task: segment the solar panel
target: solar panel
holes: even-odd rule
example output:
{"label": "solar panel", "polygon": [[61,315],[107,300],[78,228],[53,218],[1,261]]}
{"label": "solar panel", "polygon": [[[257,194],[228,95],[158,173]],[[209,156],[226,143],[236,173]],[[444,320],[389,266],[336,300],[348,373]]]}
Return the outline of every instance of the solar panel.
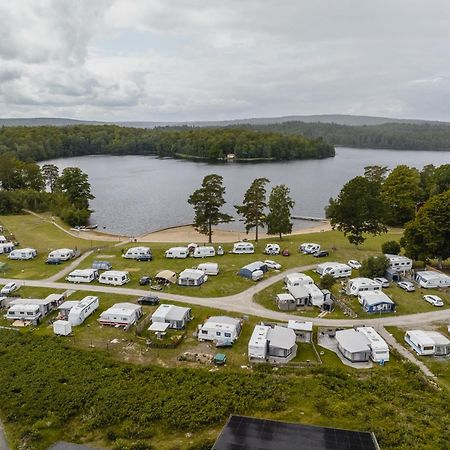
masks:
{"label": "solar panel", "polygon": [[213,447],[213,450],[380,450],[373,433],[291,423],[231,415]]}

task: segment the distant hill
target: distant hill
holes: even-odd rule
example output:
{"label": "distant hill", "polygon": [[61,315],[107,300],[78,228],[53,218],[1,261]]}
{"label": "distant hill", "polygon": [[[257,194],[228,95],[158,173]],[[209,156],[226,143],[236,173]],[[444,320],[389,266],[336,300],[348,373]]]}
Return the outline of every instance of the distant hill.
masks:
{"label": "distant hill", "polygon": [[126,127],[145,128],[153,128],[163,126],[183,126],[216,127],[245,124],[252,125],[266,125],[290,122],[317,123],[330,123],[341,125],[357,126],[368,125],[377,125],[389,123],[414,124],[446,124],[446,122],[442,122],[412,119],[398,119],[382,117],[368,116],[344,115],[337,114],[335,115],[325,114],[327,115],[297,115],[277,117],[269,117],[214,121],[182,121],[178,122],[162,121],[95,121],[79,120],[63,118],[8,118],[0,119],[0,126],[47,126],[98,125],[113,124]]}

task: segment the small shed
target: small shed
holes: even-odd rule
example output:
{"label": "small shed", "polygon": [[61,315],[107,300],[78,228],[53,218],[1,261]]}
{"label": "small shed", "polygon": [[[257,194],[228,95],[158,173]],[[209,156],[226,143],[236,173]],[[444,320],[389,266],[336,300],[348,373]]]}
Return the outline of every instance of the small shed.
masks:
{"label": "small shed", "polygon": [[288,320],[288,328],[293,330],[296,336],[296,341],[299,342],[312,343],[313,326],[313,322],[308,322],[296,320]]}
{"label": "small shed", "polygon": [[70,335],[72,331],[72,328],[70,322],[63,320],[56,320],[53,324],[53,331],[55,335],[66,336]]}
{"label": "small shed", "polygon": [[282,293],[276,295],[276,303],[279,309],[282,310],[286,310],[288,311],[295,310],[297,307],[295,298],[289,293]]}
{"label": "small shed", "polygon": [[371,351],[369,346],[370,342],[364,334],[352,329],[336,331],[336,340],[338,344],[338,349],[344,357],[352,362],[365,362],[369,361],[371,355]]}

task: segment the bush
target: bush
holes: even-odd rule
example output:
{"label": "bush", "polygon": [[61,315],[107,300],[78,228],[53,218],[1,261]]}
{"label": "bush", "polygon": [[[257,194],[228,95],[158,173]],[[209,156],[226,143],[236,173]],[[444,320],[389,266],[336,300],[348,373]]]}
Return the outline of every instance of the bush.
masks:
{"label": "bush", "polygon": [[335,284],[336,280],[331,274],[326,274],[321,277],[321,279],[319,285],[320,288],[323,289],[331,290],[332,286]]}
{"label": "bush", "polygon": [[401,248],[400,243],[394,240],[384,242],[381,247],[382,249],[382,253],[385,254],[391,254],[398,255],[400,252]]}
{"label": "bush", "polygon": [[362,262],[362,266],[360,270],[360,276],[370,278],[379,277],[383,277],[386,271],[389,266],[389,260],[384,256],[376,256],[378,257],[371,256]]}
{"label": "bush", "polygon": [[87,209],[77,209],[73,207],[69,207],[62,210],[60,216],[62,220],[71,226],[80,226],[87,225],[90,214],[90,211]]}

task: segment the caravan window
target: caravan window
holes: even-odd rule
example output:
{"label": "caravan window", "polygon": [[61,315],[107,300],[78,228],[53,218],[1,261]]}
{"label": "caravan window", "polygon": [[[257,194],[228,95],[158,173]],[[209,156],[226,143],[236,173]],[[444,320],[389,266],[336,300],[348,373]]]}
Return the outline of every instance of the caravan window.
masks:
{"label": "caravan window", "polygon": [[433,346],[423,346],[423,350],[425,351],[429,350],[433,350]]}
{"label": "caravan window", "polygon": [[231,337],[231,333],[227,332],[225,332],[224,335],[226,337]]}
{"label": "caravan window", "polygon": [[201,330],[201,333],[207,335],[208,333],[208,331],[206,330]]}
{"label": "caravan window", "polygon": [[221,332],[219,331],[217,331],[216,334],[216,336],[221,336]]}

